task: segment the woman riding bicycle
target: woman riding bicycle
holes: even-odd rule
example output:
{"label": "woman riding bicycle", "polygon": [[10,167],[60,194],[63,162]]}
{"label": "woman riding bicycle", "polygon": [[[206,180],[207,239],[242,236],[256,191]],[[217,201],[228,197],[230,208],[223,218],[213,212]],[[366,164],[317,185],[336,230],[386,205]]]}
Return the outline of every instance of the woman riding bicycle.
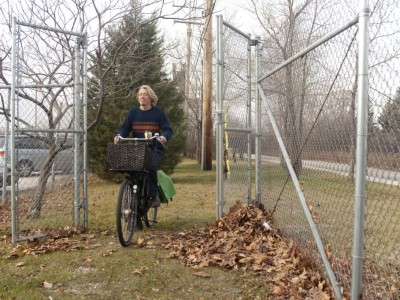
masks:
{"label": "woman riding bicycle", "polygon": [[152,136],[156,133],[160,133],[158,141],[154,140],[152,147],[152,160],[149,172],[149,194],[148,192],[152,207],[156,207],[160,206],[160,200],[158,196],[157,166],[162,156],[164,150],[164,146],[157,145],[158,142],[164,144],[172,137],[173,133],[170,123],[165,113],[161,108],[155,107],[158,97],[150,86],[146,85],[142,85],[137,92],[136,97],[139,103],[139,107],[134,107],[130,109],[117,135],[114,139],[114,143],[118,143],[119,137],[127,138],[131,132],[133,138],[143,138],[150,132]]}

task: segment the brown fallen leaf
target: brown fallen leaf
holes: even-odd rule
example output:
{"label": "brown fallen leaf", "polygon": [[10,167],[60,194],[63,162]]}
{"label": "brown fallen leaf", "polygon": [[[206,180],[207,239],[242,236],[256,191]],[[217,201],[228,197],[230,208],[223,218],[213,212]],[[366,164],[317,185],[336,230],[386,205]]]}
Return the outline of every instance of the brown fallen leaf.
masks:
{"label": "brown fallen leaf", "polygon": [[309,294],[311,298],[311,299],[320,300],[327,300],[331,299],[329,295],[319,289],[315,287],[313,287],[309,290]]}
{"label": "brown fallen leaf", "polygon": [[146,270],[148,270],[148,267],[145,266],[140,268],[135,269],[132,273],[136,275],[143,275]]}
{"label": "brown fallen leaf", "polygon": [[331,248],[329,244],[326,244],[324,247],[325,251],[329,261],[330,261],[332,257],[332,253]]}
{"label": "brown fallen leaf", "polygon": [[81,234],[81,238],[84,239],[94,239],[96,236],[97,235],[93,233],[91,234]]}
{"label": "brown fallen leaf", "polygon": [[193,276],[204,278],[209,278],[212,276],[205,272],[196,272],[192,274],[195,275]]}
{"label": "brown fallen leaf", "polygon": [[21,261],[20,263],[19,261],[16,265],[16,267],[21,267],[25,265],[25,262]]}
{"label": "brown fallen leaf", "polygon": [[135,269],[132,273],[136,275],[143,275],[143,274],[142,270],[138,269]]}
{"label": "brown fallen leaf", "polygon": [[53,288],[53,284],[46,281],[43,282],[43,287],[46,289],[52,289]]}
{"label": "brown fallen leaf", "polygon": [[275,286],[273,290],[273,294],[277,296],[283,295],[285,293],[285,289],[278,285],[276,286]]}

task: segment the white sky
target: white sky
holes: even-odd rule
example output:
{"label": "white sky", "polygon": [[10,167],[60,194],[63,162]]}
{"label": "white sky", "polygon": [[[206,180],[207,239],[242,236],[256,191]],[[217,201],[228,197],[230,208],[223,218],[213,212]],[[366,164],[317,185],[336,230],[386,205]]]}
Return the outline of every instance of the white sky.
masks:
{"label": "white sky", "polygon": [[[227,21],[235,27],[245,33],[260,35],[261,31],[260,27],[256,20],[252,17],[250,13],[243,8],[247,6],[247,0],[216,0],[216,5],[214,10],[213,27],[214,31],[216,27],[216,15],[222,15],[225,21]],[[187,25],[183,23],[175,22],[172,20],[162,20],[161,23],[162,24],[161,29],[165,30],[167,37],[176,38],[185,38],[186,36]],[[192,0],[193,6],[204,7],[206,0]],[[186,8],[178,14],[178,17],[189,12],[189,8]],[[196,9],[196,16],[201,16],[202,9]],[[175,5],[179,5],[180,1],[182,4],[184,0],[175,0]],[[201,19],[195,22],[202,23]]]}

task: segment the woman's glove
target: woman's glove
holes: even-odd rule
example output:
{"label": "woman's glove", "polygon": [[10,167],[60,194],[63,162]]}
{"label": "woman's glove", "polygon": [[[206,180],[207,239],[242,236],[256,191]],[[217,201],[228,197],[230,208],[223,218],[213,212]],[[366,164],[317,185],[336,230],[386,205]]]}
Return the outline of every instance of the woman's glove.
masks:
{"label": "woman's glove", "polygon": [[118,135],[114,137],[114,144],[116,144],[120,141],[120,137],[122,136]]}
{"label": "woman's glove", "polygon": [[167,140],[164,136],[160,135],[162,136],[159,136],[158,140],[163,144],[164,144],[168,141]]}

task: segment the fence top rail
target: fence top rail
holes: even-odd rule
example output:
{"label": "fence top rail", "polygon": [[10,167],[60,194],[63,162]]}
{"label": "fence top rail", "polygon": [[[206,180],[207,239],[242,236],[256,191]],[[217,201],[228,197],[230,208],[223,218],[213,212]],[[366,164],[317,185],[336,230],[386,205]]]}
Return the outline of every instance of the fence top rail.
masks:
{"label": "fence top rail", "polygon": [[[49,88],[66,87],[74,87],[74,84],[35,84],[29,85],[16,85],[15,88],[34,88]],[[11,85],[0,85],[0,89],[11,89]]]}
{"label": "fence top rail", "polygon": [[29,127],[25,128],[20,128],[15,130],[17,131],[15,132],[24,134],[29,133],[47,133],[51,132],[58,133],[79,133],[77,134],[84,133],[84,131],[83,130],[67,129],[62,129],[40,128],[34,128]]}
{"label": "fence top rail", "polygon": [[70,87],[74,87],[74,84],[34,84],[30,85],[28,84],[26,85],[17,85],[14,87],[19,88],[33,88],[31,89],[38,88],[47,88]]}
{"label": "fence top rail", "polygon": [[223,24],[232,30],[241,35],[249,40],[251,40],[251,36],[248,34],[246,34],[233,26],[228,23],[224,21],[223,20]]}
{"label": "fence top rail", "polygon": [[53,28],[45,26],[33,24],[17,20],[16,19],[16,24],[23,26],[30,27],[38,29],[60,33],[61,33],[69,35],[81,37],[85,37],[87,35],[84,33],[80,33],[69,31],[58,29]]}

